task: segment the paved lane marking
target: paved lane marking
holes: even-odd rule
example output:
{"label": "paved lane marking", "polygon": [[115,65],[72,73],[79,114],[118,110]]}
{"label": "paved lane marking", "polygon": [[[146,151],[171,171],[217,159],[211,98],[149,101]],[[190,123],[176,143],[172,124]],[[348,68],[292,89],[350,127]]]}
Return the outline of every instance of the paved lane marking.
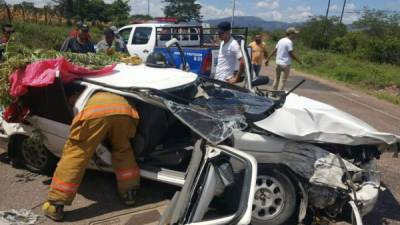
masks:
{"label": "paved lane marking", "polygon": [[400,121],[400,117],[395,116],[388,113],[384,111],[371,106],[361,102],[348,97],[342,94],[335,92],[331,92],[334,94],[341,97],[346,99],[352,102],[363,106],[367,108],[383,114],[396,120]]}

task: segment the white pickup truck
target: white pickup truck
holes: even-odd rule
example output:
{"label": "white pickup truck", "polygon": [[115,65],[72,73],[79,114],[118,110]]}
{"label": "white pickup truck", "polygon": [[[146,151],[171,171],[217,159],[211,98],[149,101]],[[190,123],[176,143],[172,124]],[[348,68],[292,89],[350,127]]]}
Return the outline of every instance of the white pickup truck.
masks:
{"label": "white pickup truck", "polygon": [[[152,52],[156,51],[161,52],[165,55],[170,54],[167,49],[165,44],[173,38],[177,39],[184,53],[187,64],[189,65],[190,71],[200,75],[208,77],[215,73],[215,71],[219,49],[219,43],[215,28],[203,28],[202,26],[194,25],[163,23],[143,23],[141,24],[134,24],[125,26],[119,29],[119,33],[126,45],[130,55],[137,55],[144,60],[146,60],[148,55]],[[179,68],[182,64],[179,52],[177,48],[169,48],[175,65]],[[247,37],[247,28],[234,28],[234,31],[238,30],[241,34],[238,36]]]}

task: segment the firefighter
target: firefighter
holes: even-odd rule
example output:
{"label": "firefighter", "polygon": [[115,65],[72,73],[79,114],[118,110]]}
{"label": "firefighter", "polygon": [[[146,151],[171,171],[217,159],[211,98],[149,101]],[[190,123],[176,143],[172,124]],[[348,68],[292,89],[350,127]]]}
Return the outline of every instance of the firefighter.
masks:
{"label": "firefighter", "polygon": [[132,205],[135,203],[135,195],[140,183],[140,172],[135,160],[133,151],[130,144],[130,139],[134,137],[139,119],[138,113],[135,107],[129,104],[126,99],[118,95],[106,92],[98,92],[91,97],[83,110],[74,117],[71,127],[69,136],[64,147],[63,154],[58,164],[52,179],[47,201],[42,206],[43,213],[48,217],[56,221],[62,220],[64,215],[64,205],[70,205],[75,197],[87,166],[99,144],[106,139],[110,141],[112,147],[111,151],[112,155],[112,164],[117,180],[119,192],[125,204]]}

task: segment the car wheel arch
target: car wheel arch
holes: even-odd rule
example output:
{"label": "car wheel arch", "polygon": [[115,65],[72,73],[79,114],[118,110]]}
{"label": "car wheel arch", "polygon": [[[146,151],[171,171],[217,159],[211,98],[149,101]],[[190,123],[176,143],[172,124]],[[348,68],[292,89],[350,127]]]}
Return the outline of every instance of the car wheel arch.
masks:
{"label": "car wheel arch", "polygon": [[7,147],[7,153],[10,159],[11,165],[18,168],[23,167],[24,167],[33,172],[38,173],[47,174],[51,174],[55,168],[58,160],[58,158],[50,152],[45,144],[43,144],[45,148],[47,160],[45,165],[41,168],[36,168],[29,165],[27,163],[21,151],[22,151],[22,145],[24,140],[30,137],[28,136],[30,135],[19,133],[15,133],[9,137],[9,139]]}
{"label": "car wheel arch", "polygon": [[[292,182],[292,186],[293,194],[295,199],[295,203],[293,208],[291,207],[290,211],[292,211],[285,222],[283,223],[275,223],[278,224],[284,225],[289,224],[291,224],[298,221],[300,216],[300,205],[301,199],[304,193],[302,190],[304,190],[304,189],[301,182],[291,170],[286,165],[278,163],[259,163],[258,166],[258,172],[257,177],[262,174],[268,172],[268,171],[274,173],[273,171],[280,173],[278,174],[283,174],[284,179],[288,179],[291,184]],[[263,224],[264,222],[262,223],[254,221],[252,217],[252,224]]]}

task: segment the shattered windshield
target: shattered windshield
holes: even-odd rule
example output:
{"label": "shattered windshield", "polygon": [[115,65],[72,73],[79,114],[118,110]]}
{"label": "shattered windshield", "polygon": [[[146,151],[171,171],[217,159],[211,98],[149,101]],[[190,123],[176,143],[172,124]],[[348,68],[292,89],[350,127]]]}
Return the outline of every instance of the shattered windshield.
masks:
{"label": "shattered windshield", "polygon": [[204,81],[198,83],[196,94],[187,104],[165,99],[164,102],[169,110],[184,123],[190,127],[194,131],[207,140],[212,143],[217,144],[229,137],[236,130],[244,130],[248,125],[248,118],[255,115],[265,115],[268,110],[273,106],[273,101],[264,97],[256,95],[252,93],[233,89],[226,85],[226,86],[214,83],[210,80]]}

